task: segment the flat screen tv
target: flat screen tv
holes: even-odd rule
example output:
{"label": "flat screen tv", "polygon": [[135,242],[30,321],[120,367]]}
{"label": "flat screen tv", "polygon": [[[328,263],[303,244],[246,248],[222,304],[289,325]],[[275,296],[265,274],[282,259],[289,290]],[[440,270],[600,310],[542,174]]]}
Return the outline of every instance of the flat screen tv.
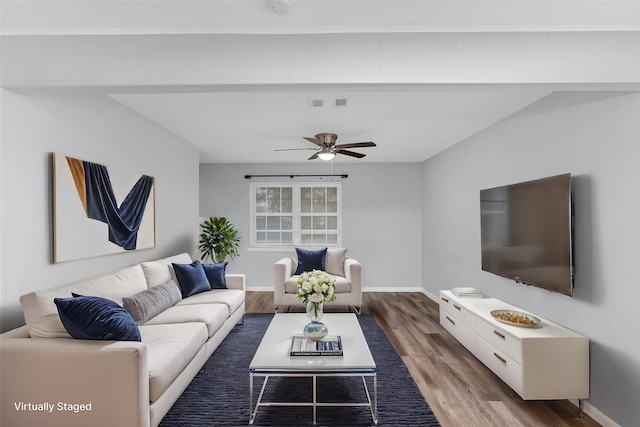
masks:
{"label": "flat screen tv", "polygon": [[523,284],[531,285],[572,296],[574,284],[573,251],[573,215],[571,189],[571,174],[564,174],[480,191],[481,217],[481,237],[482,269]]}

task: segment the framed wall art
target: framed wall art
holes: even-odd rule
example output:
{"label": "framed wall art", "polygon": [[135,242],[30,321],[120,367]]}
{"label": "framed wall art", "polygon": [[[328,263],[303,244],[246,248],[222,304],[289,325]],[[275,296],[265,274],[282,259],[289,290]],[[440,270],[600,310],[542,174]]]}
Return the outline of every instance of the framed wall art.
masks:
{"label": "framed wall art", "polygon": [[67,156],[54,152],[53,157],[53,241],[53,259],[55,263],[78,259],[150,248],[155,247],[155,180],[150,176]]}

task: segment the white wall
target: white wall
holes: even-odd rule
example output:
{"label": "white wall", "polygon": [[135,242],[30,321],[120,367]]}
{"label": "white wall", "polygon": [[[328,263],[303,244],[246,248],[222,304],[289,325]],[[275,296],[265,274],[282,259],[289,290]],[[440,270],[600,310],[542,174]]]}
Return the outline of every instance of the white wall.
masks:
{"label": "white wall", "polygon": [[[198,152],[196,148],[103,95],[23,95],[2,89],[2,162],[4,166],[2,181],[5,221],[3,225],[0,283],[1,327],[4,331],[24,323],[18,297],[33,290],[47,289],[96,276],[139,262],[190,250],[196,239],[198,216]],[[156,177],[156,248],[56,264],[52,264],[52,181],[51,152],[57,152],[107,165],[117,165],[125,170],[137,171]]]}
{"label": "white wall", "polygon": [[[363,288],[370,290],[409,289],[418,290],[421,285],[420,251],[421,221],[421,164],[336,163],[333,167],[333,174],[347,173],[349,178],[343,179],[343,246],[348,248],[348,255],[360,261],[363,267]],[[228,268],[232,272],[242,272],[247,274],[247,288],[272,288],[273,263],[284,256],[295,256],[295,252],[248,251],[250,218],[250,180],[243,178],[248,174],[331,174],[331,164],[318,161],[298,164],[203,164],[200,168],[200,213],[202,217],[225,216],[237,227],[242,238],[240,256],[231,261]],[[301,181],[315,180],[319,178],[294,178]],[[255,178],[259,181],[269,178]]]}
{"label": "white wall", "polygon": [[[621,425],[637,425],[637,405],[640,398],[640,336],[637,331],[640,324],[640,281],[640,167],[640,93],[555,93],[512,116],[425,162],[423,168],[423,282],[425,290],[437,296],[438,290],[460,285],[477,287],[487,294],[556,322],[589,337],[591,362],[591,398],[588,403]],[[532,287],[527,287],[482,271],[480,259],[480,231],[479,190],[567,172],[573,173],[575,209],[575,293],[573,298]]]}

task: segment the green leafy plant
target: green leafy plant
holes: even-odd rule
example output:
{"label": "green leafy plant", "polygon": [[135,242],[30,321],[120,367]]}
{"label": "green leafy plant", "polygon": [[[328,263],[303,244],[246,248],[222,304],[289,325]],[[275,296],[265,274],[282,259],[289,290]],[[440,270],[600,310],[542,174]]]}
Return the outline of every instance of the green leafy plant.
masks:
{"label": "green leafy plant", "polygon": [[224,217],[212,217],[200,224],[201,232],[199,240],[199,249],[203,261],[210,259],[216,263],[223,263],[229,258],[233,258],[239,255],[239,251],[240,237],[238,237],[238,232],[229,220]]}

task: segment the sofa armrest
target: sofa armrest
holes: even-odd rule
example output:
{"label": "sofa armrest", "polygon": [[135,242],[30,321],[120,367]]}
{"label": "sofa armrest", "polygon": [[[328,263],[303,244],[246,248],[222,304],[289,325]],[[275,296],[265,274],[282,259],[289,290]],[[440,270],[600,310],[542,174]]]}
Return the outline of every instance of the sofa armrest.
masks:
{"label": "sofa armrest", "polygon": [[[113,426],[149,426],[149,377],[146,345],[140,342],[75,340],[71,338],[29,338],[19,329],[0,335],[0,369],[3,375],[0,382],[1,408],[0,425],[59,426],[70,425]],[[47,402],[47,410],[29,410],[29,406]]]}
{"label": "sofa armrest", "polygon": [[285,284],[286,280],[292,276],[295,271],[295,262],[291,257],[286,257],[281,259],[274,264],[274,293],[275,297],[274,301],[278,301],[278,296],[285,294]]}
{"label": "sofa armrest", "polygon": [[228,288],[232,289],[236,289],[246,291],[246,274],[225,274],[225,282]]}
{"label": "sofa armrest", "polygon": [[362,304],[361,264],[355,259],[351,258],[346,258],[344,264],[345,277],[351,284],[351,288],[352,300],[356,301],[356,306],[361,306]]}

